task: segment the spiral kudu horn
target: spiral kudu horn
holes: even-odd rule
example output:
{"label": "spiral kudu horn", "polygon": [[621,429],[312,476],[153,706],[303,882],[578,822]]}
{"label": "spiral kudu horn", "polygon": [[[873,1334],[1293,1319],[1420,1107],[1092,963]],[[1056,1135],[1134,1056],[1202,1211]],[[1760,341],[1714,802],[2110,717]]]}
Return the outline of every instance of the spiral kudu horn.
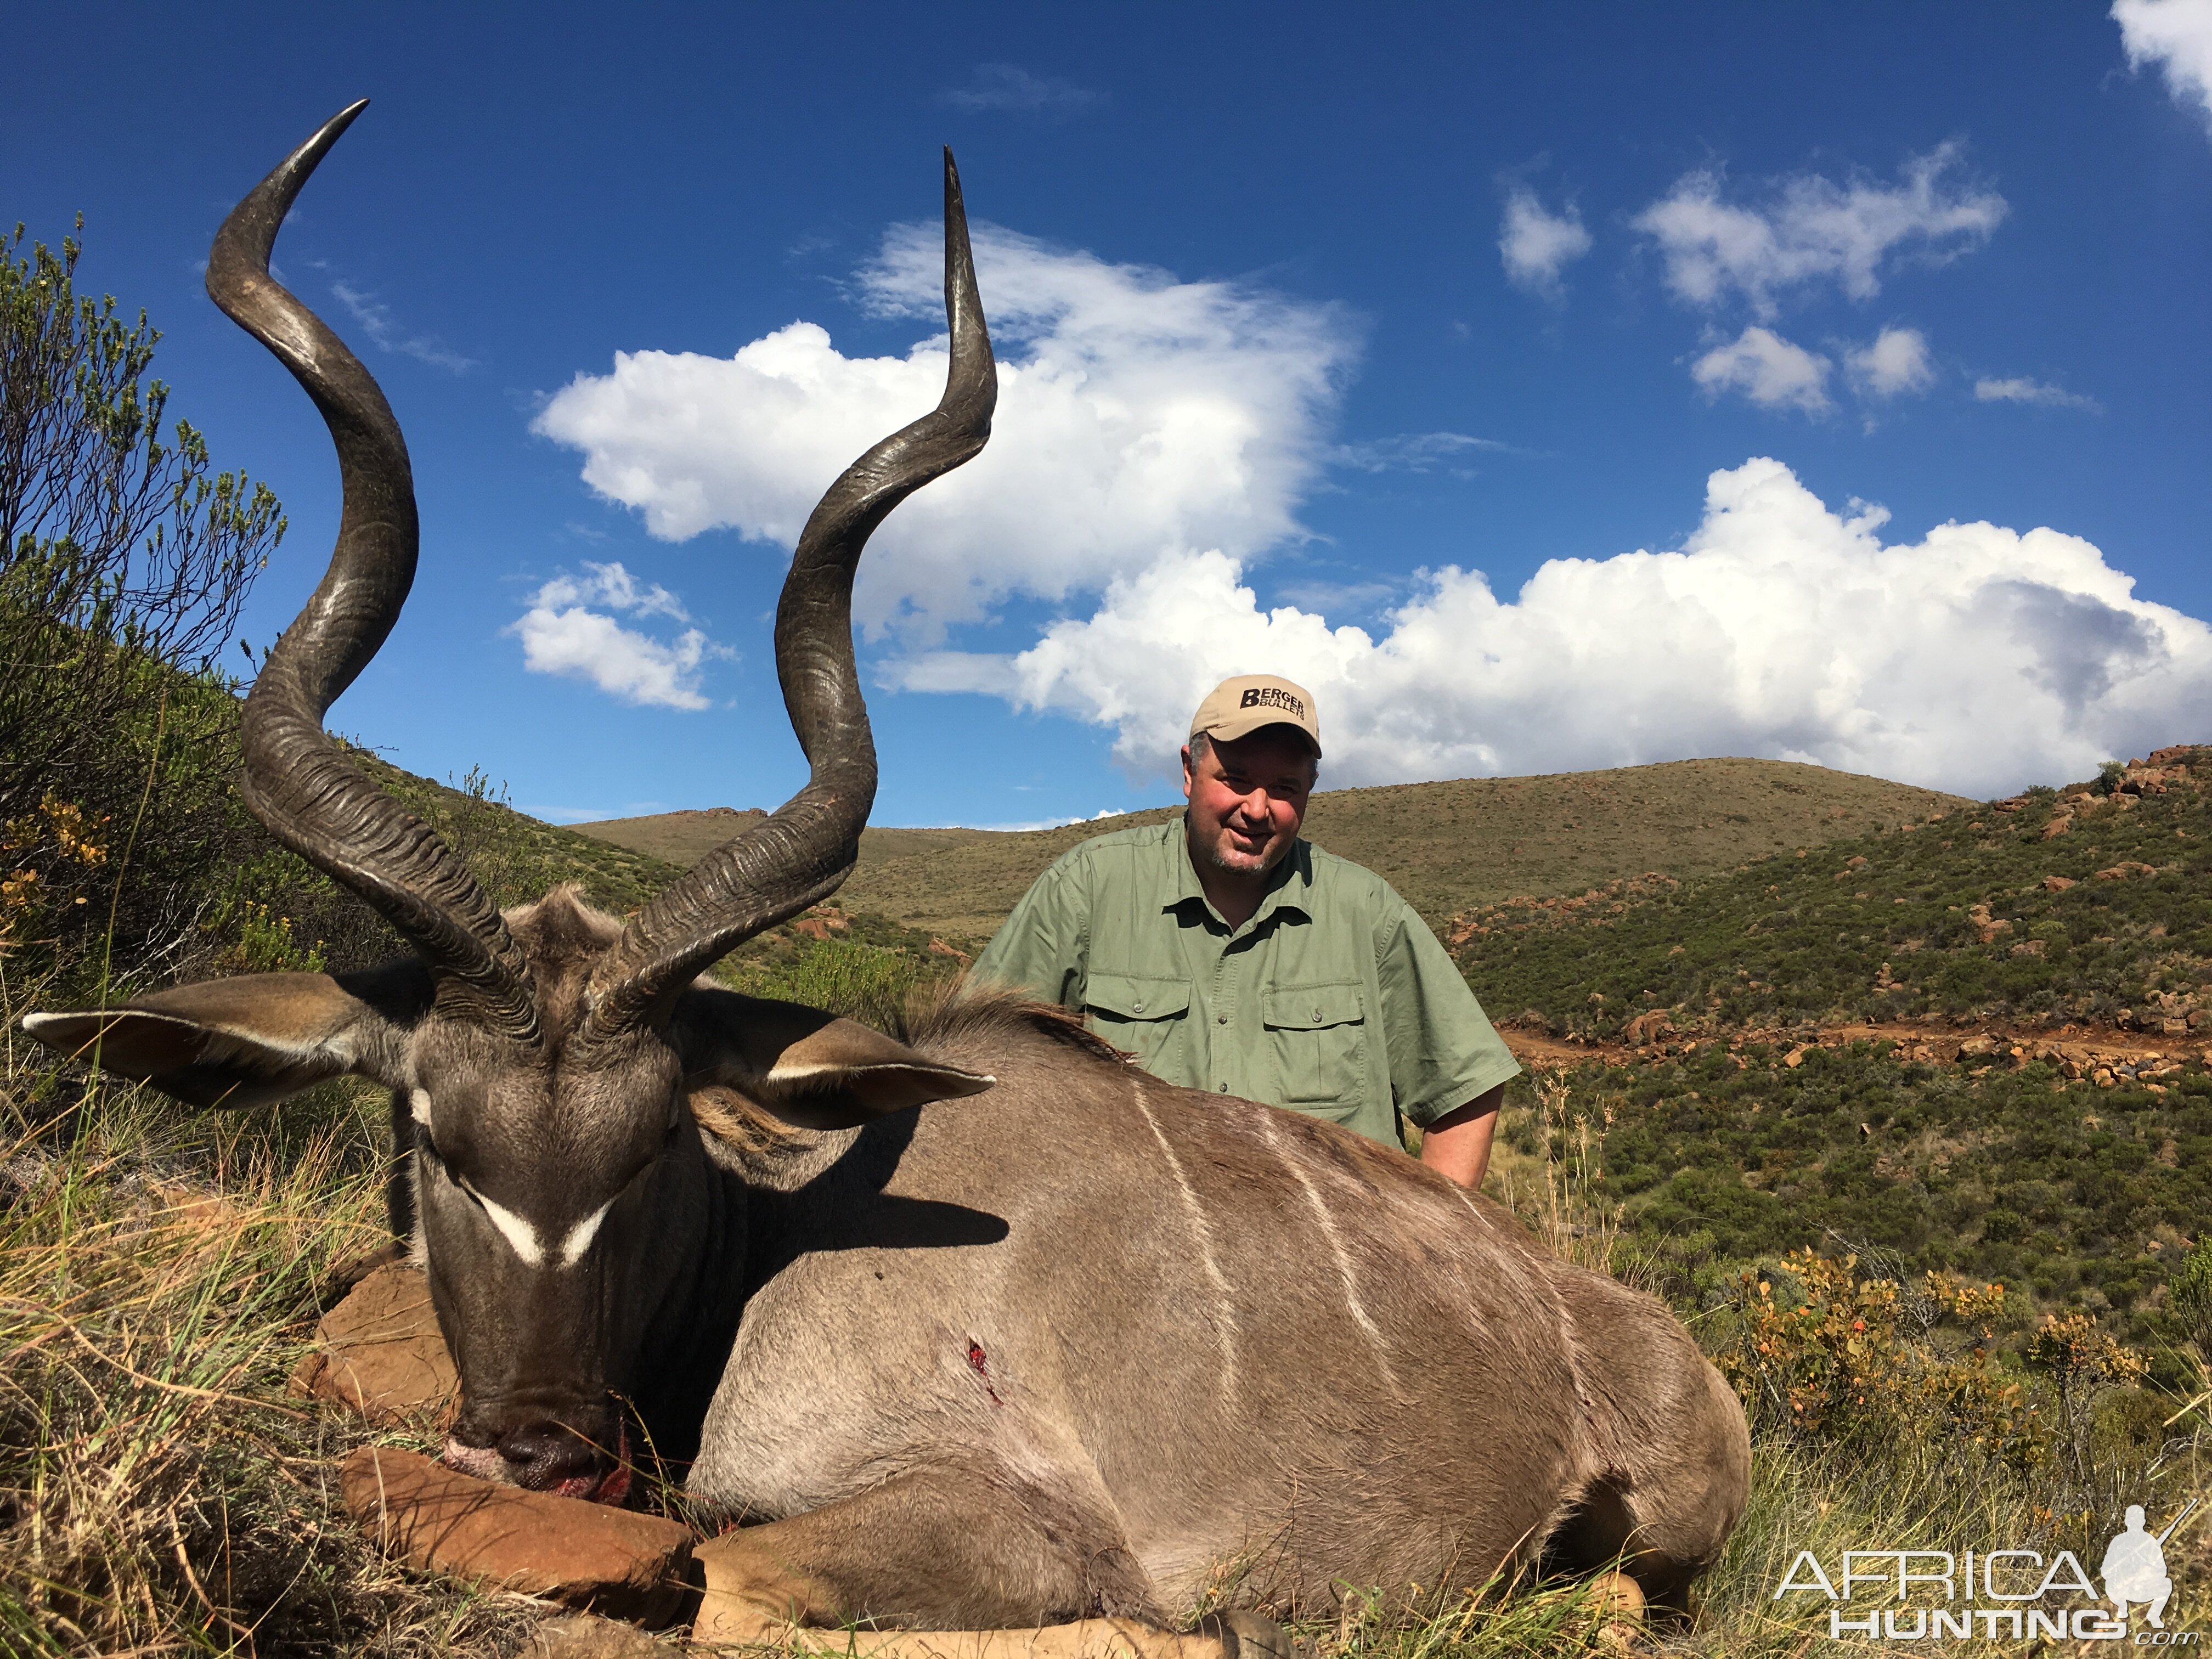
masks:
{"label": "spiral kudu horn", "polygon": [[493,904],[459,858],[426,826],[369,781],[323,730],[322,715],[374,657],[392,628],[413,582],[419,538],[409,456],[398,425],[374,380],[337,335],[269,274],[269,259],[276,234],[301,185],[366,105],[365,99],[340,112],[286,158],[229,214],[215,239],[205,282],[215,303],[283,362],[319,408],[337,448],[343,483],[343,514],[330,566],[313,595],[267,657],[242,711],[244,796],[248,807],[276,839],[369,902],[404,935],[434,971],[440,1009],[527,1042],[538,1030],[528,968]]}
{"label": "spiral kudu horn", "polygon": [[988,441],[997,392],[995,368],[974,272],[958,176],[949,148],[945,154],[945,299],[951,338],[947,385],[938,409],[876,445],[844,472],[819,502],[801,534],[780,601],[775,631],[776,663],[787,711],[811,766],[808,783],[769,817],[710,854],[629,921],[592,979],[592,1028],[605,1035],[660,1018],[676,992],[734,946],[832,893],[851,872],[878,781],[874,748],[854,660],[850,599],[856,565],[870,534],[905,496],[977,455]]}

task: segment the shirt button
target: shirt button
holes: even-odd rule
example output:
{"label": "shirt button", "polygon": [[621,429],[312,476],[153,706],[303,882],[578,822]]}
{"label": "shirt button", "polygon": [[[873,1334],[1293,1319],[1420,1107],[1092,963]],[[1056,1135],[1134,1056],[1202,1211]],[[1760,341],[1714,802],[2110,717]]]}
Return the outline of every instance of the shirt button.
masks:
{"label": "shirt button", "polygon": [[1317,1022],[1322,1017],[1322,1011],[1318,1008],[1315,1008],[1311,1012],[1311,1017]]}
{"label": "shirt button", "polygon": [[1218,1091],[1224,1093],[1229,1092],[1229,1086],[1225,1082],[1218,1085]]}
{"label": "shirt button", "polygon": [[1140,1013],[1144,1011],[1145,1002],[1139,1000],[1133,1002],[1132,1006],[1133,1012]]}
{"label": "shirt button", "polygon": [[1224,1015],[1220,1015],[1217,1017],[1217,1023],[1224,1024],[1228,1023],[1228,1016]]}

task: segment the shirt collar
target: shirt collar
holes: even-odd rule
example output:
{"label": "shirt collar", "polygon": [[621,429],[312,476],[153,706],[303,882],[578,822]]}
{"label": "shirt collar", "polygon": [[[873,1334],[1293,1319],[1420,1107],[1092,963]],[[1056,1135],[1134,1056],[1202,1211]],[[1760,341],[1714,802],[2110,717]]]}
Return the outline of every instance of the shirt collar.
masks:
{"label": "shirt collar", "polygon": [[[1312,847],[1301,837],[1294,842],[1291,853],[1272,871],[1269,885],[1248,927],[1256,927],[1278,909],[1291,910],[1310,921],[1311,912],[1308,898],[1313,882]],[[1166,825],[1175,850],[1176,884],[1174,894],[1163,909],[1175,910],[1193,901],[1207,905],[1209,915],[1212,913],[1189,855],[1187,821],[1178,817]]]}

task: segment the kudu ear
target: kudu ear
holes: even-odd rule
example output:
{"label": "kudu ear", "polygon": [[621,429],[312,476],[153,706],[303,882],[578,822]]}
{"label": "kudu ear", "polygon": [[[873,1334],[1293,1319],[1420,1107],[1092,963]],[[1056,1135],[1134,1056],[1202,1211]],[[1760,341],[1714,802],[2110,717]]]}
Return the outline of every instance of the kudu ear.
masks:
{"label": "kudu ear", "polygon": [[368,972],[340,975],[290,973],[246,975],[177,988],[104,1011],[31,1014],[21,1022],[25,1031],[49,1047],[113,1073],[141,1080],[178,1100],[198,1106],[252,1106],[280,1100],[349,1071],[392,1084],[400,1068],[398,1036],[429,1006],[434,991],[428,974],[416,963],[402,962]]}
{"label": "kudu ear", "polygon": [[995,1079],[937,1061],[866,1026],[807,1007],[695,987],[679,997],[671,1027],[690,1084],[717,1083],[734,1089],[781,1120],[800,1128],[823,1130],[850,1127],[922,1103],[975,1094],[993,1086]]}

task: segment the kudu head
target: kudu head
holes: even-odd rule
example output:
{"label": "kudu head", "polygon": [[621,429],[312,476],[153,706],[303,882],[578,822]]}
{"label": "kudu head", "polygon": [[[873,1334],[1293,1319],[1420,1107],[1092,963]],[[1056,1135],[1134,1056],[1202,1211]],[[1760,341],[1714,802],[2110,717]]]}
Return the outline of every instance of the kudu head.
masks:
{"label": "kudu head", "polygon": [[190,985],[104,1011],[30,1015],[24,1026],[42,1042],[202,1107],[265,1103],[349,1072],[388,1085],[404,1105],[420,1231],[437,1311],[463,1382],[451,1456],[480,1474],[535,1486],[613,1498],[620,1397],[636,1391],[646,1329],[695,1261],[709,1164],[686,1092],[719,1085],[801,1128],[833,1128],[988,1086],[990,1079],[932,1062],[880,1034],[815,1011],[737,996],[697,977],[732,948],[833,892],[852,869],[876,784],[876,760],[851,646],[850,592],[868,534],[905,495],[980,453],[988,435],[997,385],[951,154],[944,174],[951,374],[939,409],[875,446],[830,488],[801,535],[777,610],[775,652],[786,707],[811,766],[808,783],[777,811],[701,860],[652,903],[618,924],[562,891],[502,915],[451,848],[364,775],[322,727],[324,713],[368,663],[396,622],[416,568],[417,521],[407,450],[388,404],[361,362],[268,270],[274,239],[301,186],[364,105],[354,104],[308,138],[231,213],[215,239],[206,282],[215,302],[283,361],[320,410],[336,444],[344,487],[342,521],[327,574],[265,661],[242,710],[243,797],[274,837],[376,908],[412,946],[413,957],[361,975],[260,975]]}

